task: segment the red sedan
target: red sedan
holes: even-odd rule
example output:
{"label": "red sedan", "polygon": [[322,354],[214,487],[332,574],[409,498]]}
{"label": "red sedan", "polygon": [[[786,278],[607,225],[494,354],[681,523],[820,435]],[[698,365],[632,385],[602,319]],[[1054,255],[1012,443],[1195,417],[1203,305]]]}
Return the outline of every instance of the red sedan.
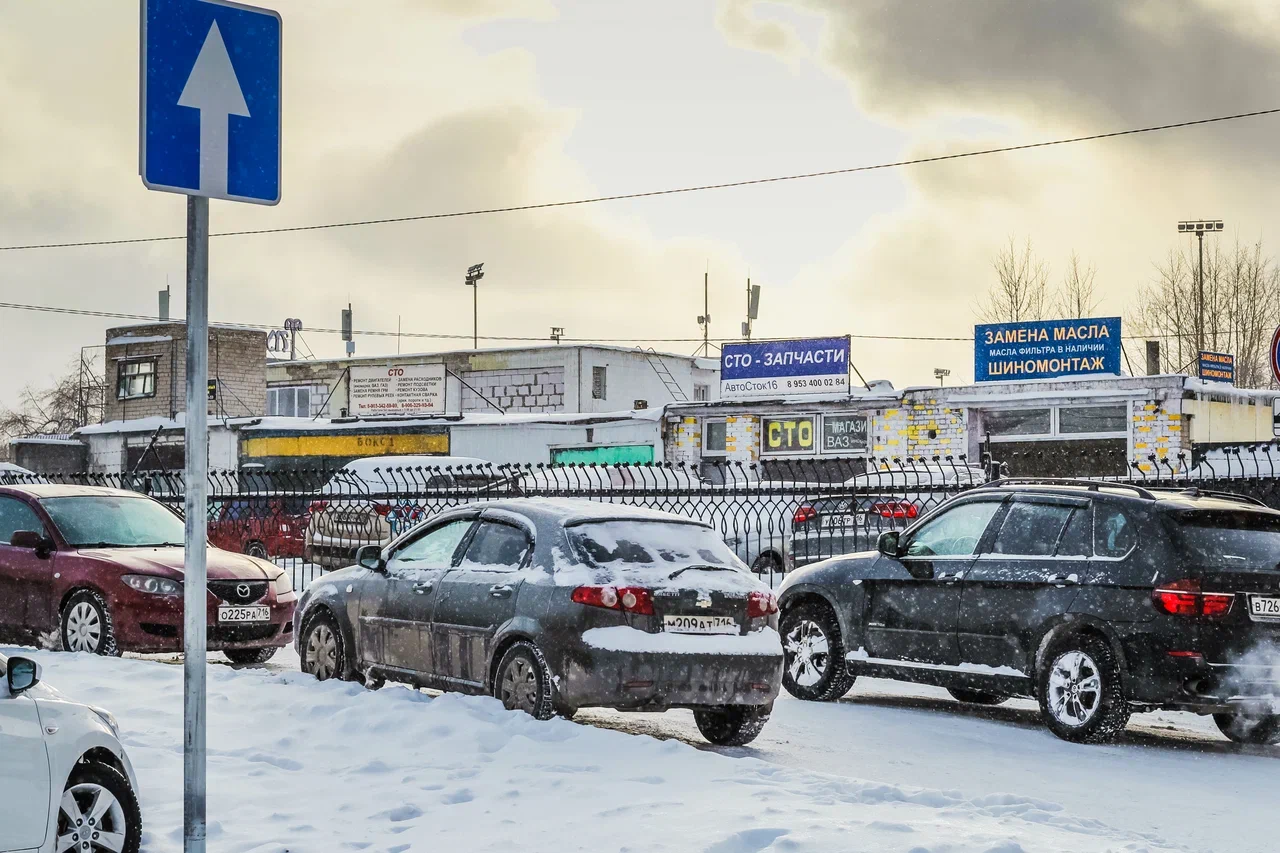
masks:
{"label": "red sedan", "polygon": [[[184,522],[163,504],[137,493],[96,487],[34,485],[0,488],[0,639],[58,647],[66,650],[113,655],[122,651],[162,652],[182,650]],[[292,640],[292,620],[296,599],[288,574],[268,561],[208,548],[208,646],[237,663],[262,663]]]}

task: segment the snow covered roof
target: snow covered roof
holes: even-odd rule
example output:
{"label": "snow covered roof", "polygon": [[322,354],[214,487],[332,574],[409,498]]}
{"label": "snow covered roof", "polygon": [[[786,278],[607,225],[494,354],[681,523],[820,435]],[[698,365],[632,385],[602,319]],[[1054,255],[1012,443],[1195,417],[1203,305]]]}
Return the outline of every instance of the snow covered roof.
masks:
{"label": "snow covered roof", "polygon": [[591,343],[549,344],[544,345],[452,350],[433,352],[348,356],[270,362],[272,366],[366,363],[373,363],[393,361],[399,363],[416,359],[432,359],[439,361],[449,357],[522,353],[562,353],[582,349],[601,350],[642,356],[651,355],[688,362],[702,369],[719,370],[718,360],[677,353],[660,351],[649,352],[640,348]]}
{"label": "snow covered roof", "polygon": [[486,509],[502,509],[523,513],[532,517],[537,516],[565,525],[614,520],[671,522],[709,527],[707,523],[673,513],[637,506],[574,498],[516,498],[487,502],[482,507]]}
{"label": "snow covered roof", "polygon": [[167,335],[142,335],[138,336],[128,335],[113,337],[106,342],[106,346],[115,346],[167,342],[171,342],[174,337]]}

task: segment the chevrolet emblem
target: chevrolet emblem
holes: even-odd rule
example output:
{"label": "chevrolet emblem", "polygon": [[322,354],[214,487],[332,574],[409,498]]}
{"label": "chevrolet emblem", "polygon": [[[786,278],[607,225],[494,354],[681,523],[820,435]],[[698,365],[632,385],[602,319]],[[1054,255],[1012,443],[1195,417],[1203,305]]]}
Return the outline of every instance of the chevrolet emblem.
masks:
{"label": "chevrolet emblem", "polygon": [[698,608],[710,608],[712,605],[712,599],[708,596],[700,596],[695,603]]}

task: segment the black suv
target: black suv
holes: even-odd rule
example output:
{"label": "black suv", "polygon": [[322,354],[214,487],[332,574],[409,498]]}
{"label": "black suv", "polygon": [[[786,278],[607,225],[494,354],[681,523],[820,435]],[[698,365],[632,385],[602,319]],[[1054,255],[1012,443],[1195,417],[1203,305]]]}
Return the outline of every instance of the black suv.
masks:
{"label": "black suv", "polygon": [[1280,743],[1280,514],[1247,497],[1197,490],[1149,489],[1102,481],[1005,479],[964,493],[905,529],[881,534],[877,551],[838,557],[794,571],[780,589],[785,660],[784,685],[793,696],[816,701],[840,698],[860,675],[938,685],[961,701],[995,705],[1014,695],[1038,699],[1045,724],[1058,736],[1076,742],[1105,742],[1124,730],[1131,713],[1165,708],[1211,714],[1226,737],[1244,744]]}

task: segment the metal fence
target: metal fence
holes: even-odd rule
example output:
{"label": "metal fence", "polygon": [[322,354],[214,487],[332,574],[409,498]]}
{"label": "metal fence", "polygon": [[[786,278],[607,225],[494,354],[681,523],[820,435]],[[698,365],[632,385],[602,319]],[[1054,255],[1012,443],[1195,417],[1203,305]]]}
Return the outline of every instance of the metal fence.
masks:
{"label": "metal fence", "polygon": [[[268,559],[290,571],[296,587],[303,588],[325,571],[351,565],[360,546],[384,543],[446,509],[468,503],[514,498],[575,498],[649,507],[703,520],[717,529],[742,561],[773,587],[793,568],[836,555],[874,548],[881,533],[905,527],[958,493],[1009,471],[1008,463],[973,464],[964,457],[867,457],[833,461],[796,460],[766,464],[524,465],[433,467],[427,457],[419,467],[379,467],[373,459],[339,470],[211,472],[209,483],[208,530],[211,545]],[[1244,493],[1280,509],[1280,446],[1263,445],[1230,449],[1198,459],[1153,457],[1149,463],[1135,462],[1128,476],[1106,478],[1154,487],[1197,488]],[[182,512],[183,482],[177,472],[110,475],[51,475],[35,481],[116,487],[146,493]],[[9,475],[2,482],[32,482]]]}

